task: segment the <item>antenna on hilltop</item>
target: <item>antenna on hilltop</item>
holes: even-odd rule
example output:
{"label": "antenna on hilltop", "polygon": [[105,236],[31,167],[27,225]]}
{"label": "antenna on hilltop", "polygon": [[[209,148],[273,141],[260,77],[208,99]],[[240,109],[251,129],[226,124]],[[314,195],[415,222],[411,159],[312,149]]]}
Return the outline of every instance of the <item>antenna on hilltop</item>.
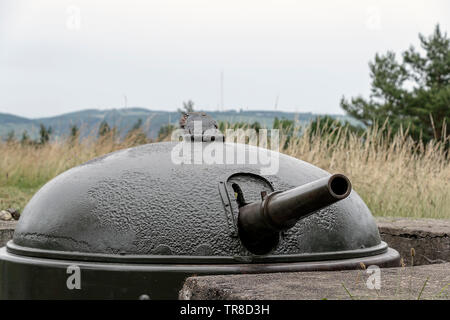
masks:
{"label": "antenna on hilltop", "polygon": [[223,113],[224,109],[224,73],[222,69],[220,76],[220,104],[221,110]]}
{"label": "antenna on hilltop", "polygon": [[277,94],[275,101],[274,110],[277,110],[279,98],[279,94]]}
{"label": "antenna on hilltop", "polygon": [[127,96],[128,95],[124,94],[124,108],[127,108]]}

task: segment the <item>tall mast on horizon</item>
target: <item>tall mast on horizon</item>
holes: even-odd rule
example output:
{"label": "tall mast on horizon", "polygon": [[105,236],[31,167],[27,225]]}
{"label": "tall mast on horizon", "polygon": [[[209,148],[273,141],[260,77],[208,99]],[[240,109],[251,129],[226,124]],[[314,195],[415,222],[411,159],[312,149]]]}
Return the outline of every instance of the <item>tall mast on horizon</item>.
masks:
{"label": "tall mast on horizon", "polygon": [[220,108],[223,113],[224,110],[224,73],[222,69],[220,76]]}
{"label": "tall mast on horizon", "polygon": [[279,97],[279,93],[276,97],[274,108],[274,110],[277,110],[278,106]]}

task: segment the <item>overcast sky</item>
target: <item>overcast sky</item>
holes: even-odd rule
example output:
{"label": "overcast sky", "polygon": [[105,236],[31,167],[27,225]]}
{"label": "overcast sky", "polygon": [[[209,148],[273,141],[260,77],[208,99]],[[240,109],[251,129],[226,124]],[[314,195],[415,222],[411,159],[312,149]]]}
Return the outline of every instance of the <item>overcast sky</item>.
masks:
{"label": "overcast sky", "polygon": [[430,34],[436,23],[440,23],[443,30],[448,32],[450,19],[450,0],[402,1],[380,1],[194,0],[109,1],[105,0],[66,1],[62,0],[0,0],[0,111],[30,117],[43,117],[89,108],[115,108],[137,106],[162,110],[174,110],[188,99],[192,99],[197,107],[206,110],[218,110],[221,106],[221,75],[223,71],[223,103],[225,109],[273,109],[278,99],[278,110],[323,113],[343,113],[339,106],[341,96],[369,95],[368,63],[378,51],[394,50],[399,53],[411,44],[418,45],[417,33]]}

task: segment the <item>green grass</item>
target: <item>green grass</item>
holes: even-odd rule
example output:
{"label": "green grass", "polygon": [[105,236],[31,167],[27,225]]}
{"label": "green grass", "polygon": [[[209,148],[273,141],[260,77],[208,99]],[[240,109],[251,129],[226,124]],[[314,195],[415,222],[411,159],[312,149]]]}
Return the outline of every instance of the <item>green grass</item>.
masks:
{"label": "green grass", "polygon": [[14,208],[18,208],[22,211],[25,206],[32,196],[40,187],[32,188],[23,188],[12,186],[0,186],[0,209]]}

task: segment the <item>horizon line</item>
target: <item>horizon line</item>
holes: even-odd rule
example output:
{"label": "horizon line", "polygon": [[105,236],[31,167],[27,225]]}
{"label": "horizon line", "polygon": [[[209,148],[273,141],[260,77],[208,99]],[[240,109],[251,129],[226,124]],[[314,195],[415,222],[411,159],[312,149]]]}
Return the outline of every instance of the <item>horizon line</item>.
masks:
{"label": "horizon line", "polygon": [[[118,110],[143,109],[144,110],[153,112],[174,113],[178,113],[178,110],[170,110],[152,109],[148,107],[138,106],[129,106],[127,107],[122,107],[100,108],[85,108],[47,116],[35,117],[30,117],[24,116],[17,114],[5,112],[1,112],[0,109],[0,114],[13,116],[23,118],[29,120],[38,120],[58,117],[70,114],[86,111],[102,111],[104,112]],[[234,112],[238,113],[243,112],[270,112],[279,113],[302,114],[326,115],[343,116],[349,116],[344,113],[324,113],[320,112],[316,113],[312,111],[297,111],[278,109],[255,109],[233,108],[229,109],[219,110],[207,110],[201,109],[195,110],[195,112],[216,113],[223,113]]]}

